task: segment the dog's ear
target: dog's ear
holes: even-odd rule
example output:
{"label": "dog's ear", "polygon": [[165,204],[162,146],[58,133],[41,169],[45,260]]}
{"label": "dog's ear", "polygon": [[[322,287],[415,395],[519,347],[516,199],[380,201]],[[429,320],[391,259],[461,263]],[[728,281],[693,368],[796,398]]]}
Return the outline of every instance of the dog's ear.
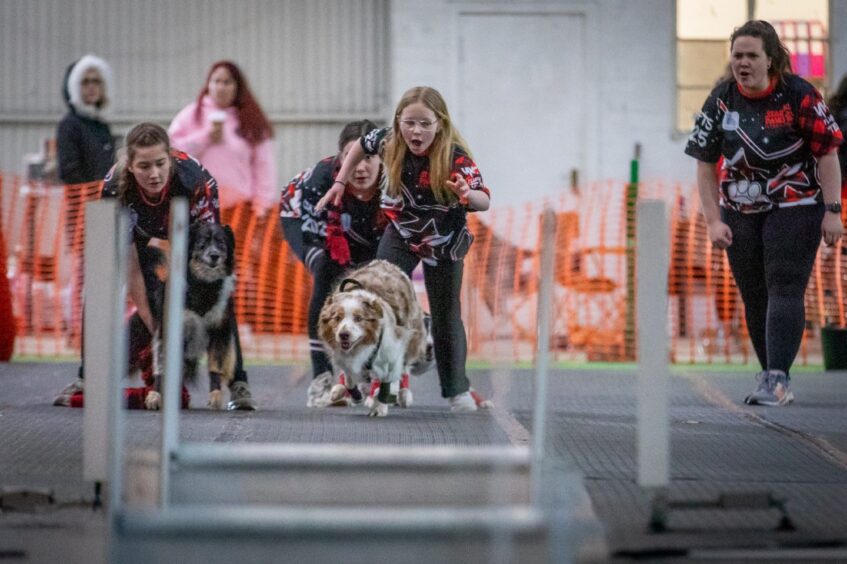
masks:
{"label": "dog's ear", "polygon": [[383,317],[384,312],[383,308],[382,303],[379,299],[375,298],[363,300],[363,304],[367,313],[374,316],[375,318],[380,319]]}
{"label": "dog's ear", "polygon": [[227,239],[228,244],[234,255],[235,247],[235,239],[234,232],[231,227],[227,224],[223,224],[222,226]]}
{"label": "dog's ear", "polygon": [[235,238],[233,230],[228,224],[224,224],[222,225],[228,248],[225,264],[228,273],[232,273],[235,267]]}
{"label": "dog's ear", "polygon": [[188,234],[188,246],[189,252],[194,246],[201,226],[201,222],[195,222],[190,224]]}
{"label": "dog's ear", "polygon": [[331,295],[326,301],[320,312],[317,329],[319,338],[325,342],[330,343],[334,340],[334,324],[333,319],[337,312],[337,306]]}

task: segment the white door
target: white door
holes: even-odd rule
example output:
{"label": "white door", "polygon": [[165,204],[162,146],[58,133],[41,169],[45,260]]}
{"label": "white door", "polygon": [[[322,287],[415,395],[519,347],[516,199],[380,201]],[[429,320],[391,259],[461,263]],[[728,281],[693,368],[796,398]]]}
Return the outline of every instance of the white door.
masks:
{"label": "white door", "polygon": [[492,206],[503,207],[538,199],[546,195],[558,195],[569,186],[571,169],[582,170],[585,164],[585,131],[587,103],[584,84],[585,18],[582,14],[489,12],[484,14],[466,13],[460,16],[459,69],[459,107],[457,125],[469,144],[485,181],[492,191]]}

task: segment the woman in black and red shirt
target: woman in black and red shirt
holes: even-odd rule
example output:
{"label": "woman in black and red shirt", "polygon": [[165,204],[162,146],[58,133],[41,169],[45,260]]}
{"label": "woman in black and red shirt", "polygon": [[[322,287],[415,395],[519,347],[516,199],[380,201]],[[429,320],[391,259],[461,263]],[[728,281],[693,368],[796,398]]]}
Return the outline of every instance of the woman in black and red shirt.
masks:
{"label": "woman in black and red shirt", "polygon": [[[133,349],[140,349],[150,338],[156,326],[150,308],[150,297],[155,287],[161,283],[155,272],[159,256],[148,248],[152,239],[167,240],[171,199],[182,196],[189,201],[189,223],[202,222],[218,223],[220,219],[219,204],[216,181],[200,163],[185,153],[171,149],[167,132],[156,124],[145,122],[134,126],[126,136],[126,163],[114,166],[106,177],[102,191],[102,198],[116,198],[129,214],[132,244],[129,252],[128,271],[128,293],[135,306],[143,327],[132,327]],[[236,374],[230,385],[230,409],[255,410],[244,369],[240,346],[236,332]],[[83,388],[81,369],[80,379],[68,386],[54,403],[65,406],[62,400]]]}
{"label": "woman in black and red shirt", "polygon": [[[745,403],[772,406],[788,405],[794,398],[790,385],[789,371],[799,348],[805,325],[804,294],[821,238],[830,246],[842,237],[840,179],[836,150],[844,138],[816,88],[791,72],[789,54],[770,23],[750,20],[731,35],[731,65],[733,78],[719,84],[711,93],[697,118],[685,152],[698,160],[697,173],[699,192],[710,239],[717,248],[725,249],[744,303],[747,327],[762,370],[756,390],[745,398]],[[721,156],[724,160],[719,176],[714,165]]]}
{"label": "woman in black and red shirt", "polygon": [[332,384],[332,368],[317,332],[320,311],[338,278],[345,270],[367,263],[376,257],[378,245],[387,222],[380,207],[379,184],[381,173],[380,161],[376,156],[363,159],[354,170],[338,205],[326,210],[316,210],[317,204],[333,185],[342,162],[361,136],[376,129],[376,125],[367,119],[348,123],[341,131],[338,142],[338,154],[324,159],[294,177],[282,194],[280,204],[280,215],[283,232],[292,249],[304,263],[312,275],[313,283],[308,315],[308,329],[313,378],[307,394],[307,407],[321,407],[327,405]]}

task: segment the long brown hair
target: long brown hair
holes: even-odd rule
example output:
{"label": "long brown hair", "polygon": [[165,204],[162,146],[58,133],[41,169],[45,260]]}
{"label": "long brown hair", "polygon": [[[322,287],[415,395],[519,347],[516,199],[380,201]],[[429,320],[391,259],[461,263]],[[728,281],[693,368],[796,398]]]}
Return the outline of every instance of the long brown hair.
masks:
{"label": "long brown hair", "polygon": [[785,76],[793,72],[790,57],[790,53],[782,42],[773,26],[769,22],[762,20],[750,20],[734,31],[730,39],[730,49],[734,44],[735,40],[741,36],[761,38],[764,52],[771,60],[771,65],[768,71],[769,78],[776,76],[781,82]]}
{"label": "long brown hair", "polygon": [[194,119],[198,124],[201,120],[201,101],[208,93],[208,85],[212,74],[220,67],[226,68],[236,83],[236,94],[232,105],[236,108],[239,124],[238,132],[250,145],[255,145],[273,136],[273,129],[267,117],[256,100],[242,71],[233,61],[223,60],[214,63],[207,74],[204,85],[197,98]]}
{"label": "long brown hair", "polygon": [[[847,74],[840,81],[838,86],[828,101],[828,105],[831,112],[837,119],[841,116],[838,115],[847,108]],[[847,179],[842,179],[843,181],[847,181]]]}
{"label": "long brown hair", "polygon": [[170,143],[168,133],[163,127],[151,122],[141,122],[132,128],[127,134],[125,140],[125,158],[121,160],[117,170],[118,177],[117,196],[122,205],[127,203],[127,195],[138,188],[134,175],[130,171],[128,166],[134,159],[138,149],[150,147],[162,144],[171,160],[170,175],[175,174],[175,164],[170,149]]}
{"label": "long brown hair", "polygon": [[434,113],[439,124],[436,134],[428,150],[429,162],[429,176],[430,184],[437,201],[441,203],[456,201],[456,195],[445,185],[451,172],[454,147],[458,146],[471,157],[470,151],[466,142],[452,123],[445,101],[439,92],[433,88],[420,86],[407,90],[400,99],[394,114],[392,130],[385,143],[384,160],[386,171],[388,195],[394,198],[399,197],[403,165],[408,148],[401,134],[399,120],[402,112],[408,105],[420,102]]}

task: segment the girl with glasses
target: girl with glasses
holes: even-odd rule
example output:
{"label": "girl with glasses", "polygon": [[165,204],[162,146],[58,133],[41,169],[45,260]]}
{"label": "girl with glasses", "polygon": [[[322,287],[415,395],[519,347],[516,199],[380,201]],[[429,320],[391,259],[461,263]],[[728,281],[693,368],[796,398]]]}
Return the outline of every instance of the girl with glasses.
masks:
{"label": "girl with glasses", "polygon": [[444,99],[438,91],[429,87],[415,87],[404,93],[395,111],[392,127],[372,131],[352,147],[336,176],[334,185],[318,203],[318,210],[331,203],[338,204],[354,168],[367,155],[381,155],[385,169],[382,207],[389,221],[377,252],[377,258],[388,260],[410,275],[419,262],[423,263],[424,280],[431,310],[435,357],[443,396],[449,400],[452,412],[475,411],[481,402],[471,389],[465,370],[467,347],[465,329],[462,321],[460,300],[464,260],[473,240],[466,221],[467,212],[488,210],[490,196],[466,143],[453,124]]}

